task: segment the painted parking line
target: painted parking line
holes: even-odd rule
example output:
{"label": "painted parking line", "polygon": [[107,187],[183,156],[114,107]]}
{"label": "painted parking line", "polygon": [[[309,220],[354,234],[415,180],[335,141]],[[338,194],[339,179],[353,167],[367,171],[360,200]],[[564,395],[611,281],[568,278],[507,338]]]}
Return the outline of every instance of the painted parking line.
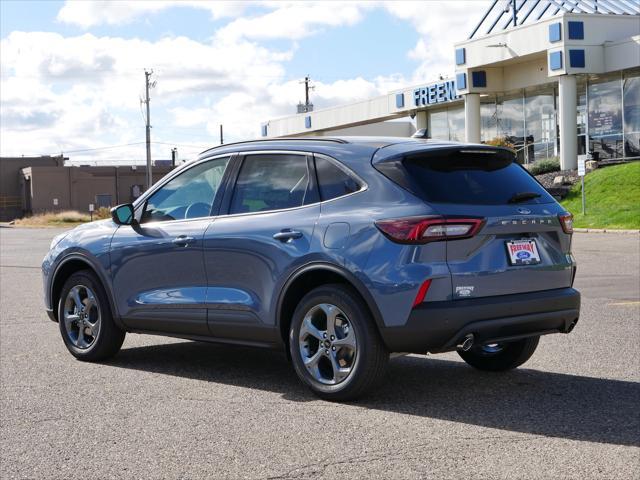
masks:
{"label": "painted parking line", "polygon": [[622,302],[610,303],[607,305],[612,306],[623,306],[636,305],[640,305],[640,301],[629,301],[627,302]]}

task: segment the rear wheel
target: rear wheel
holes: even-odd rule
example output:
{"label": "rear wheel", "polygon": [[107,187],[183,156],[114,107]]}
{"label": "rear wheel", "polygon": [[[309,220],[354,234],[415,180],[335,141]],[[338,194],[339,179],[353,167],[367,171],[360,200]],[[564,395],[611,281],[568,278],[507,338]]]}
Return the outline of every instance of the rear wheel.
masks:
{"label": "rear wheel", "polygon": [[66,347],[77,359],[87,361],[100,361],[111,357],[119,351],[125,337],[125,333],[115,325],[106,293],[101,283],[94,273],[88,270],[83,270],[70,276],[62,288],[58,309],[59,328]]}
{"label": "rear wheel", "polygon": [[324,399],[340,401],[351,400],[363,395],[375,386],[383,377],[388,359],[388,354],[380,338],[367,307],[356,292],[344,285],[334,284],[320,287],[313,290],[304,297],[294,312],[289,335],[289,348],[295,370],[300,379],[316,394]]}
{"label": "rear wheel", "polygon": [[512,342],[475,346],[466,352],[459,350],[458,353],[463,360],[470,365],[480,370],[493,371],[503,371],[513,369],[525,363],[534,354],[539,342],[539,336]]}

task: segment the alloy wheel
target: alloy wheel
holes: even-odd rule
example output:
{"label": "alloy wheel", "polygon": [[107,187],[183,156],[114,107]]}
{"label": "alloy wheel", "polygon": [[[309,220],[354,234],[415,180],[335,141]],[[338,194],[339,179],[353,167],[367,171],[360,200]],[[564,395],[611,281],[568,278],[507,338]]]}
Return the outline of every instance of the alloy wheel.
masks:
{"label": "alloy wheel", "polygon": [[94,293],[91,289],[84,285],[77,285],[69,290],[64,303],[63,316],[66,332],[68,338],[74,346],[80,349],[87,349],[93,345],[97,338],[100,330],[101,318],[100,309]]}
{"label": "alloy wheel", "polygon": [[311,308],[304,317],[299,334],[299,351],[305,367],[315,380],[323,384],[334,385],[345,381],[353,370],[358,352],[356,334],[348,317],[341,309],[334,305],[326,303],[322,303]]}

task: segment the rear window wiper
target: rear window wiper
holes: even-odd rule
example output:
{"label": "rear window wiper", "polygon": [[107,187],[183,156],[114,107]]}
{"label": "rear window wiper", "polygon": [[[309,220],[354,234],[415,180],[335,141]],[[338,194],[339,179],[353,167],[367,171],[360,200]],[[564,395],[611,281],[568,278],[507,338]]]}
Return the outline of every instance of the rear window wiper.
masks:
{"label": "rear window wiper", "polygon": [[542,195],[541,194],[533,192],[520,192],[513,194],[511,198],[508,201],[508,203],[518,203],[540,197]]}

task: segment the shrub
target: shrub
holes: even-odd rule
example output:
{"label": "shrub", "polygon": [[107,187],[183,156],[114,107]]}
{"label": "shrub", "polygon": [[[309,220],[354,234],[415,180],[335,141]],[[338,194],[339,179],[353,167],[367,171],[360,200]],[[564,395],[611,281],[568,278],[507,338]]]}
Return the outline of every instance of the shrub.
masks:
{"label": "shrub", "polygon": [[110,208],[106,207],[101,207],[96,211],[95,211],[93,216],[94,220],[97,219],[104,219],[111,218]]}
{"label": "shrub", "polygon": [[485,142],[486,145],[505,147],[513,149],[515,148],[515,145],[506,137],[496,137],[492,139]]}
{"label": "shrub", "polygon": [[560,163],[557,157],[541,160],[532,164],[528,168],[529,172],[533,175],[539,175],[556,171],[560,171]]}
{"label": "shrub", "polygon": [[15,225],[34,226],[61,225],[69,224],[69,225],[87,222],[91,219],[88,214],[75,211],[63,211],[59,212],[50,212],[38,214],[20,219],[15,220]]}

